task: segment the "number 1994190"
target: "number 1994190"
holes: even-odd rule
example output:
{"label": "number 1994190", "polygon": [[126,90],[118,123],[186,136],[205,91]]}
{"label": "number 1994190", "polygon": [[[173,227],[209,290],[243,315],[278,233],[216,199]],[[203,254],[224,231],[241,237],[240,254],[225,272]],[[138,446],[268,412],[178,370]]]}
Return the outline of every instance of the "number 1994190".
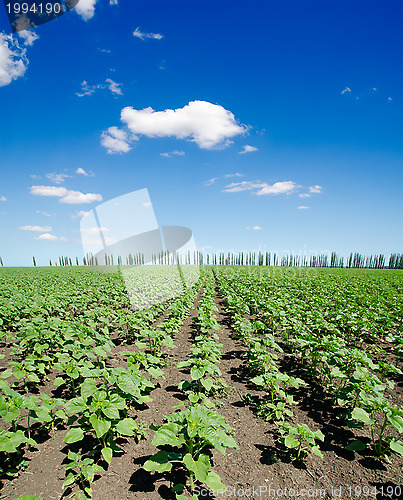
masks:
{"label": "number 1994190", "polygon": [[6,4],[6,7],[8,14],[21,14],[19,13],[26,14],[32,13],[35,14],[42,14],[44,13],[49,14],[53,13],[58,14],[64,11],[63,6],[59,3],[36,3],[30,4],[26,3],[16,3],[12,4],[10,3]]}

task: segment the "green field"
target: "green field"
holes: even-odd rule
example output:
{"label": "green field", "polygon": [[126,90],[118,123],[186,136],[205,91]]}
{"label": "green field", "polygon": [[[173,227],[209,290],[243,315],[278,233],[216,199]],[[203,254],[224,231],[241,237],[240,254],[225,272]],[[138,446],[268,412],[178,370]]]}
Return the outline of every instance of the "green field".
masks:
{"label": "green field", "polygon": [[[383,269],[346,269],[243,266],[189,266],[188,274],[195,284],[186,290],[187,280],[178,277],[169,266],[154,266],[152,273],[138,267],[129,286],[122,273],[95,272],[84,267],[4,268],[0,270],[0,469],[2,497],[12,500],[26,494],[44,498],[149,498],[198,499],[215,491],[217,499],[234,481],[243,488],[268,476],[279,488],[286,477],[301,489],[312,485],[330,491],[331,485],[350,484],[348,495],[354,496],[351,486],[369,487],[372,498],[398,498],[403,458],[403,271]],[[267,447],[260,460],[247,447],[256,434],[260,446]],[[165,298],[144,309],[138,308],[148,294]],[[49,456],[55,457],[54,473],[44,465]],[[243,463],[256,461],[248,477]],[[115,462],[120,472],[110,478]],[[155,489],[156,481],[162,481],[164,489]]]}

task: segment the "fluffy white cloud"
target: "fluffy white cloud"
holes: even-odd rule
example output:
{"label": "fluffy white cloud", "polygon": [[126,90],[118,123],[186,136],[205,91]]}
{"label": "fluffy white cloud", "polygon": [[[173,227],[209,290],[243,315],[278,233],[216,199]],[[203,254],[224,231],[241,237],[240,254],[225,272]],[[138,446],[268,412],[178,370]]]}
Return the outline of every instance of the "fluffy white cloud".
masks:
{"label": "fluffy white cloud", "polygon": [[28,65],[28,60],[26,56],[26,49],[21,47],[16,39],[11,36],[0,32],[0,87],[8,85],[14,80],[22,76],[25,72]]}
{"label": "fluffy white cloud", "polygon": [[299,210],[303,210],[308,209],[311,207],[305,206],[299,206],[297,207]]}
{"label": "fluffy white cloud", "polygon": [[135,31],[133,32],[133,36],[142,40],[149,39],[154,39],[161,40],[163,37],[163,35],[156,33],[145,33],[141,32],[139,28],[137,27]]}
{"label": "fluffy white cloud", "polygon": [[256,192],[256,195],[271,195],[286,194],[290,194],[296,190],[299,186],[295,182],[291,181],[280,181],[282,182],[277,182],[272,185],[267,185],[263,187],[263,188]]}
{"label": "fluffy white cloud", "polygon": [[95,173],[91,171],[86,171],[82,168],[80,167],[76,169],[76,174],[81,175],[88,176],[92,177],[95,176]]}
{"label": "fluffy white cloud", "polygon": [[258,151],[258,148],[249,145],[245,145],[244,147],[243,145],[243,150],[239,152],[239,154],[243,154],[253,152]]}
{"label": "fluffy white cloud", "polygon": [[52,227],[50,226],[40,226],[27,225],[23,226],[20,226],[19,229],[25,231],[40,232],[45,233],[43,232],[48,232],[52,231]]}
{"label": "fluffy white cloud", "polygon": [[121,153],[125,153],[129,152],[132,148],[129,142],[129,136],[126,131],[117,127],[113,126],[108,128],[108,130],[103,132],[101,136],[101,143],[107,150],[108,154]]}
{"label": "fluffy white cloud", "polygon": [[66,174],[60,173],[61,174],[53,173],[45,174],[47,175],[45,176],[53,182],[57,184],[63,183],[66,178],[70,178],[71,176]]}
{"label": "fluffy white cloud", "polygon": [[75,9],[82,19],[86,21],[90,19],[94,16],[96,0],[80,0],[78,4],[76,5]]}
{"label": "fluffy white cloud", "polygon": [[24,40],[24,44],[27,45],[32,46],[33,44],[39,37],[36,33],[29,29],[27,29],[22,31],[18,32],[18,36]]}
{"label": "fluffy white cloud", "polygon": [[6,202],[7,200],[8,199],[4,196],[1,196],[0,198],[0,202]]}
{"label": "fluffy white cloud", "polygon": [[263,229],[259,226],[252,226],[254,227],[247,226],[246,229],[249,230],[260,230]]}
{"label": "fluffy white cloud", "polygon": [[54,241],[67,241],[67,238],[62,236],[63,237],[58,237],[52,234],[47,232],[47,233],[42,234],[34,238],[35,240]]}
{"label": "fluffy white cloud", "polygon": [[277,182],[271,185],[260,181],[244,181],[227,185],[223,191],[228,192],[238,192],[250,190],[254,190],[254,194],[259,195],[271,195],[286,194],[290,194],[296,190],[299,186],[295,182],[291,181],[285,181]]}
{"label": "fluffy white cloud", "polygon": [[60,198],[60,203],[69,204],[86,204],[91,203],[97,201],[102,201],[102,197],[100,194],[90,193],[83,193],[79,191],[69,190],[63,187],[49,186],[32,186],[30,190],[31,194],[39,196],[54,197]]}
{"label": "fluffy white cloud", "polygon": [[321,187],[323,186],[316,185],[315,186],[311,186],[308,188],[310,193],[321,193],[323,188]]}
{"label": "fluffy white cloud", "polygon": [[174,150],[174,151],[167,153],[169,152],[164,153],[160,153],[160,157],[161,156],[169,158],[173,156],[184,156],[185,154],[185,152],[180,150]]}
{"label": "fluffy white cloud", "polygon": [[178,139],[188,139],[196,143],[201,149],[211,149],[224,148],[231,143],[230,139],[245,132],[248,127],[237,123],[232,113],[221,106],[204,101],[193,101],[181,108],[175,109],[167,109],[163,111],[155,111],[150,107],[140,110],[129,107],[124,108],[121,113],[121,120],[132,134],[130,138],[126,132],[116,127],[111,127],[102,133],[101,140],[102,145],[107,148],[109,153],[114,152],[128,152],[131,148],[129,144],[141,135],[152,138],[159,137],[174,137]]}

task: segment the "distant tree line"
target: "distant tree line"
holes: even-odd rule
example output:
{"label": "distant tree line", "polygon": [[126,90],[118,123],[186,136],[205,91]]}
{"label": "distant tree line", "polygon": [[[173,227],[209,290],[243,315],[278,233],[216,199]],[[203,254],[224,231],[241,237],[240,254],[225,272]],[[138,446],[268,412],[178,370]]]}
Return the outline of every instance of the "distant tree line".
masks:
{"label": "distant tree line", "polygon": [[[385,254],[377,254],[366,256],[356,252],[350,253],[347,259],[334,252],[330,253],[330,259],[328,254],[323,254],[307,256],[293,255],[280,255],[269,252],[232,252],[211,254],[199,252],[188,252],[184,255],[166,251],[151,255],[151,264],[158,265],[171,265],[175,264],[186,265],[222,265],[304,267],[356,268],[377,269],[387,268],[392,269],[403,269],[403,254],[397,253],[390,254],[387,266]],[[82,260],[82,266],[93,266],[104,265],[108,266],[119,265],[145,265],[145,256],[141,253],[130,254],[123,259],[122,256],[118,256],[115,264],[115,258],[113,254],[104,254],[102,263],[98,257],[87,253]],[[80,266],[80,261],[78,257],[72,258],[65,256],[61,256],[54,260],[49,259],[49,266]],[[37,266],[36,258],[33,256],[33,266]],[[4,267],[3,259],[0,255],[0,265]]]}

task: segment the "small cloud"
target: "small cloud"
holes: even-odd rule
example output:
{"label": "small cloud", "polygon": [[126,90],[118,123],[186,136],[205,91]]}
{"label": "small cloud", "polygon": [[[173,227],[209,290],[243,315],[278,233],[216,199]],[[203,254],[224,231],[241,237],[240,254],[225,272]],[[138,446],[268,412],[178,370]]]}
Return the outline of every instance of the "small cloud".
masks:
{"label": "small cloud", "polygon": [[163,35],[156,33],[145,33],[141,32],[139,28],[135,28],[137,29],[133,32],[133,36],[142,40],[148,39],[152,39],[161,40],[163,37]]}
{"label": "small cloud", "polygon": [[78,4],[76,5],[75,10],[80,17],[84,20],[87,21],[93,17],[95,12],[95,5],[97,1],[98,0],[80,0]]}
{"label": "small cloud", "polygon": [[41,177],[35,174],[30,174],[30,178],[35,179],[40,179]]}
{"label": "small cloud", "polygon": [[58,239],[58,237],[49,233],[45,233],[33,238],[37,240],[53,241],[57,241]]}
{"label": "small cloud", "polygon": [[24,231],[41,232],[48,232],[52,231],[52,227],[50,226],[40,226],[27,225],[23,226],[20,226],[19,229]]}
{"label": "small cloud", "polygon": [[66,204],[83,204],[92,203],[96,201],[102,201],[102,197],[100,194],[90,193],[83,193],[79,191],[69,190],[63,187],[49,186],[32,186],[30,189],[30,193],[37,196],[52,197],[56,197],[60,198],[59,202]]}
{"label": "small cloud", "polygon": [[283,181],[281,182],[277,182],[272,185],[268,185],[259,190],[256,194],[257,196],[264,195],[271,195],[286,194],[290,194],[296,190],[299,186],[295,182],[291,181]]}
{"label": "small cloud", "polygon": [[152,205],[152,203],[150,202],[144,202],[143,205],[143,207],[151,207]]}
{"label": "small cloud", "polygon": [[45,176],[53,182],[57,184],[59,184],[63,183],[66,178],[69,178],[73,176],[61,173],[60,174],[54,173],[50,173],[45,175]]}
{"label": "small cloud", "polygon": [[10,35],[6,35],[4,32],[0,32],[0,87],[8,85],[13,81],[23,76],[28,66],[28,60],[26,56],[26,48],[20,46],[17,38]]}
{"label": "small cloud", "polygon": [[249,145],[245,145],[244,147],[243,145],[243,150],[238,153],[240,154],[250,153],[253,152],[258,151],[258,148]]}
{"label": "small cloud", "polygon": [[0,202],[4,202],[8,201],[6,197],[4,196],[0,196]]}
{"label": "small cloud", "polygon": [[392,101],[393,99],[390,97],[388,97],[388,101]]}
{"label": "small cloud", "polygon": [[81,92],[76,92],[77,97],[82,97],[92,95],[98,90],[102,89],[106,89],[106,88],[110,90],[112,94],[117,95],[123,95],[122,89],[120,88],[122,85],[121,83],[117,83],[108,77],[105,81],[107,83],[103,84],[89,85],[87,81],[84,80],[81,84]]}
{"label": "small cloud", "polygon": [[27,29],[22,31],[18,32],[18,36],[24,40],[24,45],[32,46],[33,44],[40,37],[34,32],[30,30],[32,29]]}
{"label": "small cloud", "polygon": [[315,186],[311,186],[308,188],[310,193],[321,193],[323,188],[321,187],[323,186],[316,185]]}
{"label": "small cloud", "polygon": [[267,184],[260,181],[241,181],[243,182],[234,183],[228,184],[230,185],[225,186],[224,192],[238,192],[256,189],[260,189],[267,186]]}
{"label": "small cloud", "polygon": [[104,49],[98,48],[98,51],[104,53],[111,53],[112,51],[108,49]]}
{"label": "small cloud", "polygon": [[129,152],[132,148],[129,142],[129,137],[126,131],[115,126],[107,128],[107,131],[102,132],[101,137],[101,145],[107,149],[107,154],[124,153]]}
{"label": "small cloud", "polygon": [[373,91],[377,91],[377,88],[372,88]]}
{"label": "small cloud", "polygon": [[160,157],[161,156],[169,158],[173,156],[184,156],[185,154],[185,152],[180,150],[175,150],[169,153],[160,153]]}
{"label": "small cloud", "polygon": [[95,176],[95,173],[91,171],[86,172],[83,168],[79,167],[76,171],[76,174],[81,175],[88,176],[92,177]]}
{"label": "small cloud", "polygon": [[74,219],[83,217],[89,214],[89,213],[90,212],[81,210],[82,211],[76,211],[76,213],[72,215],[71,214],[71,219],[75,220]]}
{"label": "small cloud", "polygon": [[118,0],[110,0],[109,5],[118,5]]}
{"label": "small cloud", "polygon": [[299,210],[303,210],[308,209],[311,207],[305,206],[299,206],[297,207]]}
{"label": "small cloud", "polygon": [[341,94],[345,94],[347,92],[351,92],[351,89],[348,87],[346,87],[341,93]]}
{"label": "small cloud", "polygon": [[37,213],[44,216],[49,217],[54,217],[57,215],[54,213],[49,213],[45,211],[36,210],[36,214]]}
{"label": "small cloud", "polygon": [[307,198],[311,197],[311,194],[307,193],[302,193],[298,195],[300,198]]}
{"label": "small cloud", "polygon": [[219,179],[219,177],[215,177],[217,178],[213,178],[209,179],[206,183],[206,186],[209,186],[214,184],[217,179]]}
{"label": "small cloud", "polygon": [[87,228],[81,228],[81,233],[87,235],[87,236],[91,236],[96,235],[100,233],[110,232],[110,229],[106,227],[89,227]]}
{"label": "small cloud", "polygon": [[251,227],[248,226],[244,229],[251,230],[260,230],[263,229],[259,226],[255,226]]}
{"label": "small cloud", "polygon": [[233,174],[226,174],[221,177],[225,178],[240,177],[241,177],[244,175],[239,173],[235,173]]}

